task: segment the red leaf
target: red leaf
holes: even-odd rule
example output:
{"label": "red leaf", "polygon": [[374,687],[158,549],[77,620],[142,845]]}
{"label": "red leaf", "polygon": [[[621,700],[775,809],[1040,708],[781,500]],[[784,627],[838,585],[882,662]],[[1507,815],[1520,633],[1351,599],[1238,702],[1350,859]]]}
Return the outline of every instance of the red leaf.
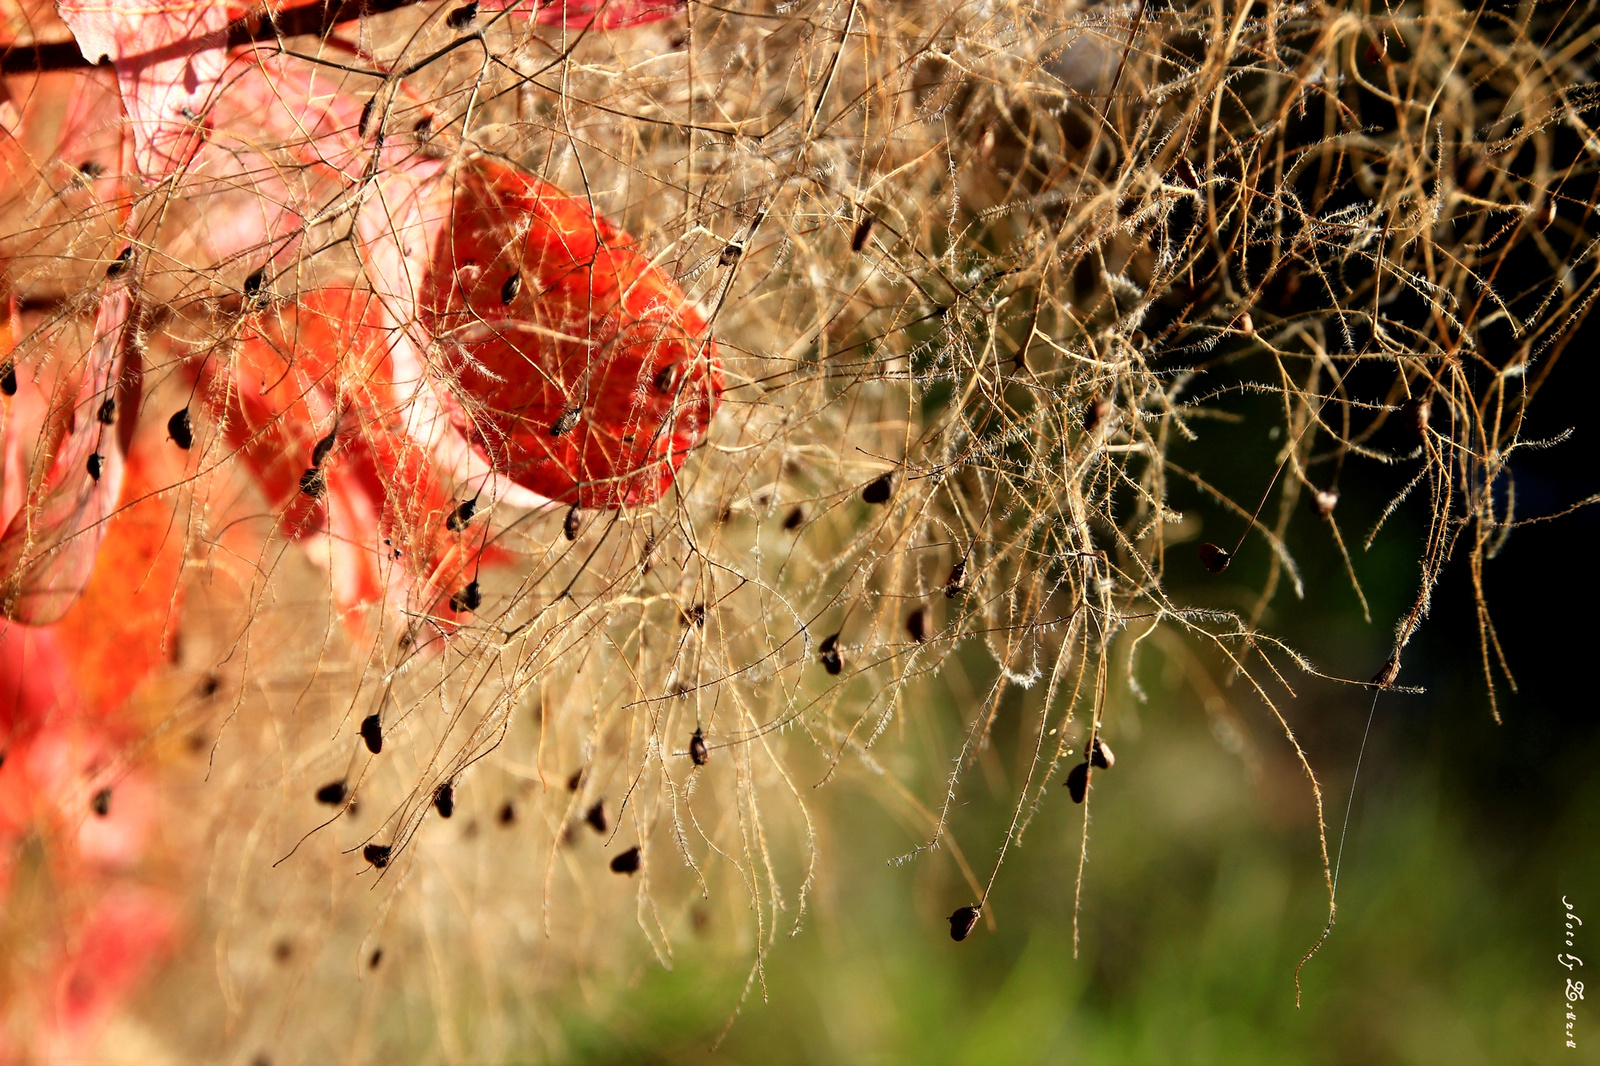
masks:
{"label": "red leaf", "polygon": [[444,368],[456,379],[461,401],[450,413],[455,425],[496,468],[542,496],[593,508],[653,503],[669,487],[690,450],[703,439],[722,394],[721,364],[706,321],[671,279],[634,249],[632,239],[593,213],[586,202],[504,164],[479,157],[456,174],[450,229],[437,248],[422,290],[423,321],[442,344]]}
{"label": "red leaf", "polygon": [[204,138],[201,123],[224,67],[228,12],[225,4],[214,0],[60,0],[58,7],[86,58],[93,63],[106,56],[112,60],[134,137],[134,164],[142,174],[159,177],[171,173],[186,164]]}

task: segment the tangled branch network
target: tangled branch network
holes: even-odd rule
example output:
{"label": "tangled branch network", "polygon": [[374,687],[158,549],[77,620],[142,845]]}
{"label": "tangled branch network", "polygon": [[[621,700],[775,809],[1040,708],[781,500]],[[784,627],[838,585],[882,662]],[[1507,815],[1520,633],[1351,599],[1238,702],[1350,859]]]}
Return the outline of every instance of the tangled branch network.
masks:
{"label": "tangled branch network", "polygon": [[[225,3],[5,0],[0,231],[5,462],[0,469],[0,890],[60,918],[6,974],[0,1055],[87,1049],[154,963],[207,940],[217,1047],[316,988],[348,999],[349,970],[407,950],[435,963],[381,1009],[452,1026],[454,983],[483,979],[498,1007],[560,980],[628,905],[663,962],[709,899],[727,899],[757,987],[768,951],[803,920],[821,854],[809,796],[842,767],[865,770],[932,848],[949,854],[972,896],[950,921],[958,940],[976,928],[1003,860],[1065,764],[1074,800],[1113,762],[1100,733],[1147,639],[1211,648],[1277,722],[1314,795],[1333,901],[1320,789],[1280,707],[1307,660],[1262,629],[1269,607],[1302,587],[1286,538],[1292,519],[1320,523],[1365,611],[1358,550],[1383,532],[1341,529],[1340,482],[1385,465],[1407,473],[1384,517],[1410,504],[1426,514],[1415,593],[1370,690],[1391,688],[1447,560],[1470,559],[1488,691],[1511,680],[1482,590],[1483,567],[1519,522],[1509,478],[1527,410],[1591,310],[1598,288],[1593,7],[1218,3],[1173,8],[994,2],[571,0],[237,8]],[[965,780],[1003,714],[1018,714],[1023,774],[986,876],[948,831]],[[1248,610],[1203,610],[1170,591],[1168,564],[1196,565],[1175,494],[1188,493],[1229,533],[1200,549],[1208,570],[1253,558],[1262,577]],[[1185,459],[1210,424],[1269,419],[1276,450],[1243,498]],[[284,923],[317,927],[343,964],[284,983],[266,960]],[[953,670],[977,681],[950,712],[926,707]],[[514,1026],[452,1037],[495,1058]]]}

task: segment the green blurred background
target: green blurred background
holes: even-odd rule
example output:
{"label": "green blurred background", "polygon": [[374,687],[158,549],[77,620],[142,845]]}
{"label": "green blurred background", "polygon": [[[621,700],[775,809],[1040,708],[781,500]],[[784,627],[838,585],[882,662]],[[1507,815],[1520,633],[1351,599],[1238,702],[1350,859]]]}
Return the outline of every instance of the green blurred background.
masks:
{"label": "green blurred background", "polygon": [[[1205,693],[1183,660],[1199,649],[1179,642],[1140,653],[1144,705],[1118,691],[1106,731],[1119,757],[1114,771],[1097,776],[1078,956],[1073,953],[1073,888],[1083,813],[1054,782],[1022,847],[1012,851],[990,902],[995,923],[954,944],[943,917],[972,898],[943,850],[898,867],[886,861],[919,844],[919,830],[893,815],[882,786],[863,770],[837,779],[813,798],[823,832],[824,879],[800,935],[780,938],[759,983],[718,1048],[711,1047],[736,1007],[750,960],[714,936],[680,939],[672,971],[642,963],[629,987],[600,1001],[575,994],[537,1055],[574,1063],[1447,1063],[1451,1064],[1600,1063],[1600,1016],[1579,1003],[1575,1051],[1565,1046],[1565,938],[1563,896],[1587,922],[1572,951],[1600,967],[1600,740],[1588,671],[1591,597],[1600,527],[1594,509],[1518,531],[1488,572],[1490,599],[1520,690],[1501,689],[1503,726],[1491,720],[1465,559],[1452,563],[1425,628],[1409,649],[1401,681],[1428,691],[1380,699],[1350,820],[1337,927],[1303,974],[1303,1007],[1295,1009],[1294,966],[1324,926],[1326,897],[1309,792],[1281,732],[1241,684]],[[1326,530],[1307,515],[1296,519],[1290,542],[1306,571],[1306,599],[1281,592],[1265,625],[1334,675],[1368,678],[1386,657],[1393,623],[1415,594],[1422,505],[1407,505],[1368,553],[1358,547],[1385,501],[1415,470],[1347,467],[1338,513],[1374,612],[1365,624]],[[1593,337],[1582,338],[1535,407],[1527,437],[1577,427],[1563,448],[1523,453],[1515,468],[1519,514],[1551,513],[1596,491],[1594,430],[1585,422]],[[1285,708],[1325,788],[1331,844],[1335,848],[1369,702],[1360,690],[1301,677]],[[994,858],[1018,783],[1017,712],[1037,691],[1010,700],[989,759],[966,777],[953,831],[981,876]],[[1268,479],[1278,445],[1251,437],[1272,418],[1213,430],[1184,460],[1242,499]],[[1255,541],[1222,579],[1203,574],[1187,546],[1171,556],[1176,599],[1246,609],[1264,573],[1264,549]],[[1173,504],[1203,518],[1205,535],[1230,541],[1238,529],[1198,499],[1176,495]],[[924,712],[954,730],[953,687],[930,689]],[[925,800],[939,793],[938,781],[911,778]],[[1211,679],[1225,680],[1217,661],[1201,658]]]}

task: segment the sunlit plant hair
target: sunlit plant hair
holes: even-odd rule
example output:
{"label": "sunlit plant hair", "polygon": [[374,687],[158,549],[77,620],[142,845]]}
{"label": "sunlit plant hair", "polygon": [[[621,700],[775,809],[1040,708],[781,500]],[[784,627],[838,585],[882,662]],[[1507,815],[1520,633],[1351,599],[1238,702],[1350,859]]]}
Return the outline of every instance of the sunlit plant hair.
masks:
{"label": "sunlit plant hair", "polygon": [[[1474,584],[1485,691],[1512,684],[1483,591],[1483,568],[1521,521],[1510,477],[1526,413],[1600,292],[1590,14],[1460,5],[1216,4],[1179,8],[829,0],[774,4],[407,5],[211,24],[211,89],[180,101],[88,67],[41,11],[9,52],[3,283],[12,308],[5,371],[6,413],[6,640],[56,641],[122,594],[149,646],[113,708],[93,720],[97,768],[59,787],[50,846],[65,849],[107,764],[156,790],[166,843],[127,863],[195,907],[189,936],[215,939],[215,968],[176,966],[167,980],[218,1005],[200,1043],[260,1038],[293,997],[366,998],[396,1047],[422,1041],[505,1057],[573,966],[621,969],[628,913],[660,961],[717,906],[758,990],[767,954],[804,923],[812,885],[829,870],[809,797],[842,772],[859,773],[920,827],[906,863],[951,860],[963,883],[949,932],[978,933],[1010,847],[1029,829],[1076,838],[1081,897],[1096,775],[1115,772],[1104,728],[1137,699],[1140,647],[1177,639],[1254,696],[1306,776],[1333,915],[1334,870],[1318,778],[1283,711],[1319,649],[1290,649],[1269,628],[1303,591],[1290,524],[1316,523],[1369,621],[1395,628],[1389,660],[1346,682],[1363,697],[1404,684],[1407,653],[1447,561],[1464,555]],[[1383,518],[1410,506],[1426,528],[1408,608],[1393,620],[1368,613],[1361,553],[1386,531],[1344,526],[1339,491],[1382,466],[1407,474]],[[1001,715],[1017,715],[1022,774],[1002,838],[955,840],[950,818]],[[1209,429],[1247,418],[1275,443],[1244,479],[1194,465]],[[56,559],[80,566],[79,599],[31,616],[22,606]],[[121,403],[92,447],[128,469],[55,472],[114,392]],[[62,685],[82,685],[116,641],[101,635],[61,666]],[[50,490],[70,483],[98,507],[48,521]],[[20,699],[4,723],[18,746],[48,732]],[[916,722],[955,672],[954,721]],[[328,943],[320,959],[277,953],[311,927]],[[1193,592],[1201,579],[1229,583],[1241,608]],[[309,1026],[278,1039],[326,1049],[332,1036]],[[465,989],[506,1024],[477,1026]],[[377,993],[380,964],[404,975]]]}

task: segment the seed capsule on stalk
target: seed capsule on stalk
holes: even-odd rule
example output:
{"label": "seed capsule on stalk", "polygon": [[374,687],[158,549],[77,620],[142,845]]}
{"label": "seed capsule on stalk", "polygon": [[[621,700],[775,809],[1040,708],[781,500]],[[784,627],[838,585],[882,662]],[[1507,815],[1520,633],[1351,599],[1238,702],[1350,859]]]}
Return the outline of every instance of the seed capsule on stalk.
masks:
{"label": "seed capsule on stalk", "polygon": [[641,854],[638,846],[634,846],[615,856],[610,863],[610,870],[620,874],[631,875],[639,870],[641,865]]}
{"label": "seed capsule on stalk", "polygon": [[1085,756],[1093,767],[1103,769],[1110,769],[1114,764],[1115,758],[1109,745],[1097,735],[1086,748]]}
{"label": "seed capsule on stalk", "polygon": [[379,714],[370,714],[363,719],[360,728],[360,734],[368,750],[373,754],[381,753],[383,745],[383,736]]}
{"label": "seed capsule on stalk", "polygon": [[951,939],[958,942],[965,940],[975,927],[981,911],[978,906],[969,905],[957,908],[949,917]]}
{"label": "seed capsule on stalk", "polygon": [[1212,573],[1221,573],[1226,570],[1231,561],[1231,553],[1215,544],[1210,542],[1204,542],[1198,548],[1199,557],[1205,569]]}
{"label": "seed capsule on stalk", "polygon": [[824,639],[819,646],[818,652],[819,660],[830,675],[839,675],[842,671],[842,658],[837,647],[839,634],[835,633]]}
{"label": "seed capsule on stalk", "polygon": [[1074,803],[1079,804],[1084,802],[1087,792],[1090,763],[1085,762],[1075,766],[1070,772],[1065,782],[1064,782]]}
{"label": "seed capsule on stalk", "polygon": [[586,811],[584,821],[598,834],[603,834],[607,832],[609,824],[603,800],[598,800]]}
{"label": "seed capsule on stalk", "polygon": [[373,866],[380,869],[385,868],[390,862],[393,847],[387,844],[366,844],[363,849],[363,857]]}
{"label": "seed capsule on stalk", "polygon": [[455,809],[455,804],[453,784],[447,781],[439,786],[436,790],[433,799],[433,804],[440,817],[447,819],[451,818]]}
{"label": "seed capsule on stalk", "polygon": [[318,803],[331,806],[338,806],[343,804],[348,795],[348,788],[345,780],[341,779],[327,784],[318,789],[315,794],[315,798]]}
{"label": "seed capsule on stalk", "polygon": [[884,473],[866,485],[861,494],[863,501],[870,504],[882,504],[887,502],[893,493],[894,483],[894,475],[890,473]]}
{"label": "seed capsule on stalk", "polygon": [[927,638],[927,631],[926,626],[927,612],[925,607],[917,607],[907,616],[906,623],[907,632],[916,643],[923,643]]}
{"label": "seed capsule on stalk", "polygon": [[709,759],[709,751],[705,742],[701,728],[698,726],[691,738],[689,746],[689,753],[694,766],[704,766]]}
{"label": "seed capsule on stalk", "polygon": [[170,439],[183,450],[189,450],[192,446],[193,442],[191,418],[188,407],[184,407],[173,414],[167,422],[167,428]]}

